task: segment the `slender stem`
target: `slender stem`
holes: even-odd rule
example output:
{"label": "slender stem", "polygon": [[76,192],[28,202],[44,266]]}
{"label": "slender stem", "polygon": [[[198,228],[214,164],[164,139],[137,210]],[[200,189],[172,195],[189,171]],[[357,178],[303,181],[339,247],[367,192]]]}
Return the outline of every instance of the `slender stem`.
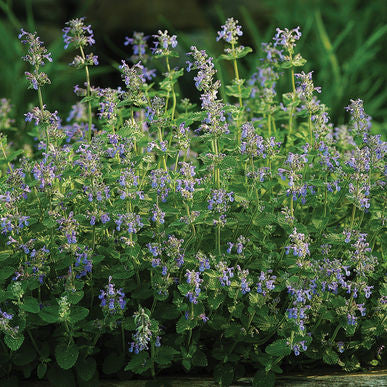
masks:
{"label": "slender stem", "polygon": [[275,120],[274,117],[270,117],[272,118],[272,124],[274,132],[275,137],[277,133],[276,130]]}
{"label": "slender stem", "polygon": [[155,350],[155,346],[154,342],[152,342],[151,347],[151,371],[152,379],[155,379],[155,364],[154,360],[155,354],[154,355]]}
{"label": "slender stem", "polygon": [[153,315],[157,302],[157,299],[155,298],[153,298],[153,300],[151,308],[151,315]]}
{"label": "slender stem", "polygon": [[40,353],[39,347],[36,342],[33,336],[32,335],[31,331],[28,329],[27,328],[28,337],[29,335],[32,344],[34,348],[41,358],[42,356],[43,358],[41,351]]}
{"label": "slender stem", "polygon": [[121,321],[121,334],[122,348],[124,358],[125,356],[125,352],[126,354],[125,347],[125,336],[124,327]]}
{"label": "slender stem", "polygon": [[[241,108],[243,107],[241,95],[241,91],[239,73],[237,64],[237,60],[235,58],[233,61],[235,76],[235,78],[237,83],[238,91],[238,96],[239,104]],[[232,50],[233,54],[235,52],[235,48],[233,42],[232,44]]]}
{"label": "slender stem", "polygon": [[96,236],[95,225],[93,225],[92,241],[92,248],[93,252],[95,250],[96,240]]}
{"label": "slender stem", "polygon": [[310,139],[310,143],[313,148],[313,137],[312,124],[311,115],[313,114],[309,113],[308,122],[309,131]]}
{"label": "slender stem", "polygon": [[40,86],[38,87],[38,91],[39,105],[41,110],[43,111],[44,107],[43,103],[42,94]]}
{"label": "slender stem", "polygon": [[[44,108],[43,102],[41,89],[39,85],[38,88],[38,93],[39,105],[42,112],[43,112]],[[47,124],[44,124],[44,128],[46,137],[46,151],[48,151],[49,143],[49,136],[47,128]]]}
{"label": "slender stem", "polygon": [[220,257],[221,254],[221,228],[220,219],[217,224],[217,250]]}
{"label": "slender stem", "polygon": [[[221,188],[220,187],[220,173],[218,165],[214,166],[215,181],[217,189]],[[216,156],[218,156],[219,152],[218,147],[218,140],[216,136],[214,139],[214,148]],[[216,158],[217,160],[217,157]]]}
{"label": "slender stem", "polygon": [[[293,104],[290,111],[289,120],[289,125],[288,140],[288,144],[290,144],[291,140],[291,132],[292,134],[293,121],[294,108]],[[291,72],[292,92],[292,102],[294,102],[295,98],[295,90],[296,92],[295,84],[294,69],[292,66],[291,71]],[[292,56],[290,59],[291,62],[292,58]]]}
{"label": "slender stem", "polygon": [[[88,141],[90,144],[91,139],[92,121],[91,101],[89,99],[88,104]],[[89,72],[88,66],[86,64],[85,68],[87,87],[87,97],[90,97],[91,93],[90,77]],[[86,59],[82,46],[80,46],[80,50],[83,61],[84,60]]]}
{"label": "slender stem", "polygon": [[[237,84],[238,92],[238,99],[240,108],[244,108],[243,107],[241,92],[241,87],[237,62],[237,61],[234,57],[233,64],[234,68],[235,78]],[[240,119],[240,113],[239,111],[236,124],[237,128],[237,132],[238,144],[240,144],[241,139],[240,122],[239,117]],[[235,53],[235,50],[234,43],[232,43],[232,52]]]}
{"label": "slender stem", "polygon": [[341,324],[339,324],[335,329],[335,330],[332,336],[331,337],[330,342],[333,343],[337,335],[337,334],[341,327]]}
{"label": "slender stem", "polygon": [[177,151],[174,170],[176,173],[177,171],[179,156],[179,152],[181,151]]}
{"label": "slender stem", "polygon": [[[172,86],[172,96],[173,102],[172,106],[171,119],[173,120],[174,118],[176,106],[176,95],[174,90],[174,86]],[[171,71],[169,63],[169,59],[170,58],[166,57],[166,62],[169,75]]]}
{"label": "slender stem", "polygon": [[[163,140],[162,133],[160,127],[158,127],[158,135],[160,144],[160,146]],[[165,155],[163,153],[162,158],[163,164],[165,171],[168,171],[168,168],[167,168]]]}
{"label": "slender stem", "polygon": [[[6,153],[4,148],[3,141],[2,143],[0,138],[0,143],[2,152],[5,159],[7,159]],[[10,171],[11,173],[13,170],[13,169],[9,161],[7,161],[7,164]]]}
{"label": "slender stem", "polygon": [[[192,336],[192,328],[189,329],[189,334],[187,344],[187,348],[189,352],[189,348]],[[189,304],[191,305],[191,312],[190,317],[192,320],[194,316],[193,303]]]}
{"label": "slender stem", "polygon": [[[191,216],[189,207],[187,203],[183,203],[185,204],[188,220],[189,221],[191,220]],[[195,236],[196,238],[196,231],[195,226],[192,222],[191,224],[194,238]]]}
{"label": "slender stem", "polygon": [[325,184],[324,201],[324,218],[326,217],[327,209],[327,174],[325,174]]}
{"label": "slender stem", "polygon": [[356,208],[355,204],[353,204],[352,213],[350,226],[350,230],[352,230],[352,229],[354,222],[356,210]]}
{"label": "slender stem", "polygon": [[268,131],[269,139],[271,136],[271,114],[269,113],[267,119]]}

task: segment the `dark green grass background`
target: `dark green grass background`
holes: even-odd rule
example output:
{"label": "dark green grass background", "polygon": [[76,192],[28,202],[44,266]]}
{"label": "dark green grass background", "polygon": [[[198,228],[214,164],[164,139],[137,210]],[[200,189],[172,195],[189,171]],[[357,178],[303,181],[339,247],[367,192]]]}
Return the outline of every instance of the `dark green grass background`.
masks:
{"label": "dark green grass background", "polygon": [[[92,69],[93,84],[102,87],[114,87],[121,84],[119,73],[116,69],[121,60],[130,57],[129,49],[123,45],[124,37],[135,31],[143,31],[148,34],[156,33],[158,29],[166,29],[178,35],[180,58],[174,62],[173,66],[185,66],[185,54],[193,43],[200,49],[205,48],[216,58],[221,54],[224,44],[215,40],[216,32],[228,16],[238,19],[244,30],[241,44],[253,46],[254,53],[245,58],[240,64],[241,77],[247,78],[254,70],[259,61],[261,42],[271,40],[277,26],[281,28],[301,26],[303,36],[296,48],[308,61],[303,71],[314,71],[315,84],[322,87],[321,100],[331,108],[330,116],[335,124],[344,123],[347,119],[344,107],[348,105],[350,98],[362,98],[367,112],[374,118],[375,132],[384,132],[387,107],[386,69],[387,1],[383,0],[364,1],[359,0],[180,0],[0,0],[0,98],[9,97],[14,105],[17,131],[9,134],[9,138],[17,143],[28,142],[23,114],[37,99],[35,90],[26,90],[27,82],[23,79],[27,66],[20,58],[23,54],[23,48],[17,38],[18,31],[22,27],[29,31],[37,31],[53,55],[54,62],[45,68],[53,84],[44,88],[44,100],[48,102],[50,111],[57,110],[65,117],[71,105],[78,99],[72,92],[74,85],[83,83],[84,72],[67,67],[72,58],[72,53],[63,50],[62,31],[65,21],[75,17],[85,16],[94,29],[96,41],[93,52],[99,56],[101,65]],[[191,83],[192,77],[191,73],[179,83],[183,94],[194,100],[198,97]],[[224,62],[218,62],[218,74],[224,85],[233,78],[233,69]],[[281,92],[289,88],[288,80],[285,76],[278,86]],[[222,97],[226,99],[221,88]]]}

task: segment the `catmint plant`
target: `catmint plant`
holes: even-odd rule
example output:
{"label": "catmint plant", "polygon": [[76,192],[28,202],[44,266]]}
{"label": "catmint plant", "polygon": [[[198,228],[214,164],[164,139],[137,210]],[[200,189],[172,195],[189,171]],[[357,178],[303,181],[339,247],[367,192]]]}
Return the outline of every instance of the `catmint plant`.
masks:
{"label": "catmint plant", "polygon": [[[313,83],[314,72],[294,71],[305,63],[295,46],[302,36],[300,29],[277,29],[272,42],[262,44],[262,55],[253,74],[245,74],[238,64],[252,49],[241,45],[242,29],[237,20],[229,17],[216,36],[226,47],[220,59],[232,61],[234,81],[223,87],[231,102],[222,100],[216,62],[203,47],[191,46],[185,70],[193,73],[193,90],[198,93],[198,107],[185,98],[177,83],[185,71],[173,63],[182,50],[176,37],[161,29],[151,37],[137,31],[126,38],[130,58],[123,58],[115,68],[122,85],[91,86],[89,68],[98,64],[98,57],[85,51],[95,43],[92,28],[81,18],[69,21],[63,30],[65,47],[79,51],[70,65],[85,69],[86,87],[75,85],[74,92],[82,98],[62,118],[43,103],[41,88],[50,82],[40,68],[52,58],[36,34],[21,31],[20,38],[27,48],[25,59],[33,68],[27,75],[29,87],[38,91],[39,106],[31,107],[24,117],[34,129],[37,144],[30,153],[18,150],[0,133],[0,286],[1,379],[30,373],[53,383],[75,380],[96,384],[100,375],[114,375],[126,370],[129,378],[153,378],[178,368],[193,374],[207,370],[218,384],[226,386],[257,369],[253,384],[269,381],[288,367],[334,365],[350,371],[382,364],[386,303],[383,239],[385,230],[386,144],[365,111],[369,102],[354,98],[348,102],[349,123],[334,127],[335,116],[316,96],[323,91]],[[0,98],[0,132],[19,127],[11,112],[12,101]],[[277,86],[290,68],[290,92],[281,95]],[[164,72],[155,76],[155,61],[159,61]]]}
{"label": "catmint plant", "polygon": [[91,28],[91,25],[84,25],[85,17],[74,19],[66,22],[66,27],[63,28],[63,37],[65,45],[64,48],[66,49],[71,46],[75,49],[79,49],[81,55],[76,55],[70,65],[80,69],[84,68],[86,76],[86,95],[89,99],[87,103],[88,109],[88,140],[91,141],[92,121],[92,114],[90,97],[91,95],[91,87],[89,71],[89,66],[94,66],[99,64],[98,59],[99,58],[92,53],[85,55],[84,48],[95,44],[94,34]]}

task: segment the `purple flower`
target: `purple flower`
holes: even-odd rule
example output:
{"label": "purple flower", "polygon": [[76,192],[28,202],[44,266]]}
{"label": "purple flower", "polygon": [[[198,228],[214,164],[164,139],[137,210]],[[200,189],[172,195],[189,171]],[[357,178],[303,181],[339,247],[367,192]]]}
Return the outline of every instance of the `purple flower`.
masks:
{"label": "purple flower", "polygon": [[120,313],[125,308],[126,302],[125,297],[125,293],[123,293],[122,289],[116,290],[114,285],[111,281],[113,277],[109,276],[109,282],[105,287],[106,291],[102,290],[100,292],[99,298],[101,301],[100,305],[104,311],[108,311],[111,314],[115,314]]}
{"label": "purple flower", "polygon": [[291,30],[290,31],[287,27],[283,30],[279,29],[281,28],[276,28],[276,34],[273,39],[275,41],[274,46],[275,47],[281,46],[289,52],[293,52],[293,48],[295,47],[296,43],[296,41],[300,39],[301,36],[300,27],[297,27]]}
{"label": "purple flower", "polygon": [[104,224],[108,222],[109,220],[110,222],[110,218],[108,214],[109,213],[105,213],[101,215],[101,222]]}
{"label": "purple flower", "polygon": [[85,16],[80,18],[76,18],[66,22],[66,27],[62,31],[64,32],[63,37],[65,45],[64,48],[67,49],[71,43],[76,48],[84,47],[86,46],[95,44],[94,35],[90,25],[84,25]]}
{"label": "purple flower", "polygon": [[154,43],[153,41],[154,47],[151,48],[151,50],[154,55],[168,56],[170,55],[172,51],[170,48],[175,48],[178,44],[176,35],[171,35],[173,36],[168,35],[168,31],[166,29],[163,33],[160,29],[157,34],[152,36],[155,38]]}
{"label": "purple flower", "polygon": [[126,214],[117,214],[118,218],[115,220],[117,232],[121,230],[122,223],[123,224],[127,227],[127,232],[130,233],[137,233],[144,225],[141,220],[141,216],[134,213],[128,213]]}
{"label": "purple flower", "polygon": [[222,27],[221,26],[222,30],[217,32],[218,36],[216,39],[218,42],[220,39],[224,39],[227,43],[229,43],[233,45],[237,44],[238,38],[238,37],[243,35],[242,28],[241,30],[241,26],[238,25],[238,20],[234,20],[233,18],[228,18],[225,23]]}

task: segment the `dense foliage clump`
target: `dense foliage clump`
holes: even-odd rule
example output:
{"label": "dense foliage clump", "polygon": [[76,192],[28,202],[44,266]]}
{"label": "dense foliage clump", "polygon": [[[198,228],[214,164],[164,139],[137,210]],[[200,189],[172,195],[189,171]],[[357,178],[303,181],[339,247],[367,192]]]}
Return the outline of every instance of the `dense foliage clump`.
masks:
{"label": "dense foliage clump", "polygon": [[[200,107],[181,97],[178,82],[186,69],[173,67],[178,38],[160,30],[152,38],[136,32],[124,42],[133,49],[130,62],[123,60],[119,68],[123,83],[119,88],[102,88],[92,85],[90,70],[98,64],[98,57],[88,50],[95,43],[92,29],[83,18],[68,21],[64,30],[65,48],[77,52],[70,65],[85,72],[85,84],[73,88],[80,98],[65,120],[49,110],[41,89],[51,81],[40,67],[53,59],[37,36],[23,30],[19,36],[28,51],[24,58],[33,68],[25,75],[39,96],[39,104],[24,115],[37,141],[36,153],[29,159],[7,145],[6,136],[1,135],[2,174],[0,189],[1,251],[0,329],[2,333],[1,378],[21,373],[27,378],[37,375],[54,383],[58,375],[67,383],[91,383],[104,375],[121,374],[128,377],[166,375],[169,367],[194,374],[204,367],[223,386],[243,376],[255,374],[254,383],[274,384],[274,377],[289,365],[338,365],[348,371],[381,364],[386,318],[387,287],[383,279],[386,270],[383,252],[385,244],[385,143],[373,130],[360,98],[349,102],[350,123],[336,128],[330,122],[329,109],[316,98],[322,89],[314,85],[312,74],[296,70],[306,63],[295,47],[302,34],[299,28],[278,30],[271,43],[262,43],[263,57],[255,73],[247,80],[239,77],[238,61],[253,50],[238,43],[243,30],[233,18],[228,19],[217,35],[227,45],[220,59],[232,65],[236,78],[225,88],[234,104],[227,104],[218,97],[220,83],[212,56],[193,46],[188,54],[186,71],[193,73],[195,86],[200,94]],[[10,101],[2,99],[0,113],[1,130],[12,128]],[[289,77],[290,92],[281,96],[275,92],[279,77]],[[165,73],[158,75],[152,67],[152,60],[165,61]]]}

